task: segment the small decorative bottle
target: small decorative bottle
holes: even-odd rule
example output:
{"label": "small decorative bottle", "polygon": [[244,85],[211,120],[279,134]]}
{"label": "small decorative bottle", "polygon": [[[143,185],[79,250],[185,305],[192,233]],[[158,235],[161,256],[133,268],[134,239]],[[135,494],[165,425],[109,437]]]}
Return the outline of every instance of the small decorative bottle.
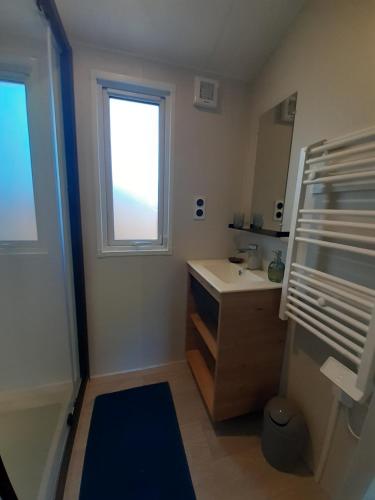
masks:
{"label": "small decorative bottle", "polygon": [[280,283],[282,282],[284,276],[285,266],[281,259],[282,251],[280,250],[276,250],[275,252],[274,250],[275,257],[273,261],[269,264],[268,271],[268,276],[269,280],[273,282]]}

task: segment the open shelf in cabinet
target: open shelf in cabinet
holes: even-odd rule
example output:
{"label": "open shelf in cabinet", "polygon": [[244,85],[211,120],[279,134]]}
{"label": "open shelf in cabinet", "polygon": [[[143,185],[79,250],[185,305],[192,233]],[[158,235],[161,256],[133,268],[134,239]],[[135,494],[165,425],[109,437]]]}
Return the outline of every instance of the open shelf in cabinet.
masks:
{"label": "open shelf in cabinet", "polygon": [[194,376],[199,388],[204,401],[210,414],[213,415],[214,389],[214,380],[212,375],[201,353],[198,349],[194,349],[186,352],[186,357]]}
{"label": "open shelf in cabinet", "polygon": [[213,357],[216,361],[218,353],[217,342],[211,330],[204,322],[198,313],[191,313],[190,318],[196,330],[199,334]]}

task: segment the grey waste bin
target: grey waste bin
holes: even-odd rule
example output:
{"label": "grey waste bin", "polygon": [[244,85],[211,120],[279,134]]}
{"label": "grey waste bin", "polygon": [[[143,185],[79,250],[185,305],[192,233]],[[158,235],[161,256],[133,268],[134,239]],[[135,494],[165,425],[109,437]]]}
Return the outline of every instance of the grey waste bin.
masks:
{"label": "grey waste bin", "polygon": [[307,428],[302,414],[294,403],[284,398],[279,397],[275,397],[268,402],[265,408],[264,413],[262,436],[262,451],[267,461],[274,467],[283,471],[291,471],[300,457],[307,440]]}

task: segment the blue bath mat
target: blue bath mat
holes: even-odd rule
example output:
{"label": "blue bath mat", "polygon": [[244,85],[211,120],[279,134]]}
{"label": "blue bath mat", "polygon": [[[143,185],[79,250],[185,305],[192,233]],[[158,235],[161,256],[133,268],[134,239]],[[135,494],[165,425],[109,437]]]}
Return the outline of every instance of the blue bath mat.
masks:
{"label": "blue bath mat", "polygon": [[196,500],[182,441],[172,398],[168,383],[155,384],[103,395],[96,398],[90,428],[86,450],[80,493],[80,500]]}

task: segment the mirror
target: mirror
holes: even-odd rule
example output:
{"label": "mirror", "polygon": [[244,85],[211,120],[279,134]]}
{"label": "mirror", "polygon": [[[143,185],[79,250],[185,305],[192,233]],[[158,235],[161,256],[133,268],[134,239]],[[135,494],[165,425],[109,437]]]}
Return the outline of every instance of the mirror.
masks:
{"label": "mirror", "polygon": [[277,233],[282,231],[283,211],[288,174],[297,98],[297,92],[287,98],[271,109],[266,112],[260,117],[257,146],[251,216],[251,230]]}

